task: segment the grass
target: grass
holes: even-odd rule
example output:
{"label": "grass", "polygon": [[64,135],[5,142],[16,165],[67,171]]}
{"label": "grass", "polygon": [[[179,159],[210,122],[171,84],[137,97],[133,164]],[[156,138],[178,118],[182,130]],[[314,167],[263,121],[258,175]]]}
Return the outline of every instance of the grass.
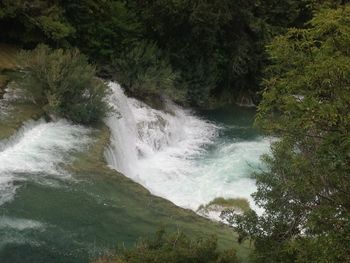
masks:
{"label": "grass", "polygon": [[90,145],[88,150],[78,156],[73,164],[67,167],[70,171],[75,172],[99,172],[103,171],[108,174],[111,170],[107,167],[104,156],[104,152],[110,141],[110,131],[108,127],[103,123],[99,123],[98,125],[94,127],[92,134],[94,140],[92,144]]}
{"label": "grass", "polygon": [[[15,101],[13,102],[7,102],[2,106],[7,108],[6,109],[7,114],[0,114],[0,140],[7,138],[14,134],[22,125],[26,121],[30,119],[38,119],[43,116],[43,112],[38,106],[28,102],[20,101]],[[17,58],[16,58],[20,50],[17,46],[1,43],[0,44],[0,100],[4,93],[4,89],[9,82],[18,78],[23,74],[19,71],[18,72]]]}
{"label": "grass", "polygon": [[235,208],[240,210],[244,212],[246,212],[250,210],[250,208],[248,200],[244,198],[237,198],[227,199],[221,197],[217,198],[216,198],[207,204],[208,205],[202,206],[198,209],[208,209],[212,206],[216,205],[225,208]]}
{"label": "grass", "polygon": [[4,94],[4,90],[6,86],[11,79],[11,78],[12,77],[7,74],[8,71],[14,71],[18,68],[17,63],[17,59],[16,58],[18,53],[20,49],[15,46],[2,43],[0,43],[0,100]]}
{"label": "grass", "polygon": [[41,109],[36,105],[30,103],[20,102],[13,102],[8,105],[8,110],[7,114],[3,114],[0,118],[0,140],[8,138],[14,134],[15,134],[18,129],[22,126],[24,122],[30,119],[36,120],[42,117],[43,113]]}
{"label": "grass", "polygon": [[0,43],[0,71],[5,70],[13,70],[17,68],[16,57],[20,49],[12,45],[4,44],[5,43]]}

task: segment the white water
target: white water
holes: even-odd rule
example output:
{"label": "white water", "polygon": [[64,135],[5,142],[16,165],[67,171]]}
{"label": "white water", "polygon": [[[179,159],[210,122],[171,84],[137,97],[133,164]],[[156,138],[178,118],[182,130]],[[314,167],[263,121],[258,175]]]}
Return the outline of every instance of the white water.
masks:
{"label": "white water", "polygon": [[147,188],[154,194],[165,198],[182,207],[195,210],[202,204],[206,204],[216,197],[232,198],[237,197],[245,197],[251,201],[250,194],[255,191],[255,182],[248,177],[250,173],[259,163],[259,156],[269,150],[270,141],[265,138],[258,138],[252,141],[224,141],[220,139],[219,134],[221,127],[195,116],[191,111],[185,110],[168,102],[166,112],[156,110],[135,99],[126,97],[118,84],[109,83],[112,93],[109,102],[119,113],[106,119],[106,123],[111,129],[111,143],[105,154],[108,163],[114,168]]}
{"label": "white water", "polygon": [[44,224],[38,221],[20,218],[16,218],[4,216],[0,216],[0,230],[7,228],[9,228],[19,230],[21,231],[27,229],[39,229],[44,227]]}
{"label": "white water", "polygon": [[62,165],[70,161],[70,153],[83,149],[89,140],[88,135],[90,131],[82,126],[73,125],[63,120],[47,123],[42,120],[36,122],[32,121],[28,122],[12,137],[8,140],[0,141],[0,205],[11,200],[14,196],[21,182],[33,180],[38,183],[53,184],[56,182],[51,179],[61,179],[69,177],[62,167]]}
{"label": "white water", "polygon": [[45,224],[35,220],[13,217],[4,216],[0,216],[0,249],[9,244],[31,244],[34,246],[38,245],[36,241],[29,237],[26,233],[31,233],[34,231],[45,231]]}

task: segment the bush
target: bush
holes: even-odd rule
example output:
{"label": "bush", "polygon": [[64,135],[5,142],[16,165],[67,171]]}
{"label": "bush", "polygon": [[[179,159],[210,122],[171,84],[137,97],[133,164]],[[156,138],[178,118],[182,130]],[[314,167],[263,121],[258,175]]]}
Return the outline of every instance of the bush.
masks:
{"label": "bush", "polygon": [[84,124],[91,124],[99,121],[108,114],[109,108],[104,98],[107,94],[108,90],[107,86],[100,80],[95,77],[95,68],[89,64],[86,57],[79,53],[78,49],[68,50],[59,49],[53,50],[44,45],[40,45],[32,51],[22,51],[19,56],[19,62],[24,71],[24,76],[17,83],[23,88],[34,102],[42,107],[47,115],[67,118],[74,122]]}
{"label": "bush", "polygon": [[168,60],[161,56],[160,52],[156,45],[148,42],[141,42],[130,50],[119,57],[114,59],[113,62],[115,68],[116,78],[121,85],[129,92],[136,96],[143,97],[149,95],[164,95],[178,102],[183,102],[185,97],[185,92],[177,87],[178,74],[173,71]]}
{"label": "bush", "polygon": [[154,239],[142,240],[132,249],[123,249],[117,253],[117,256],[110,258],[101,258],[94,263],[173,263],[190,263],[194,262],[203,263],[233,263],[238,262],[235,251],[231,250],[219,252],[217,248],[217,239],[213,237],[205,239],[190,240],[187,236],[180,232],[172,235],[166,235],[164,231],[158,231]]}

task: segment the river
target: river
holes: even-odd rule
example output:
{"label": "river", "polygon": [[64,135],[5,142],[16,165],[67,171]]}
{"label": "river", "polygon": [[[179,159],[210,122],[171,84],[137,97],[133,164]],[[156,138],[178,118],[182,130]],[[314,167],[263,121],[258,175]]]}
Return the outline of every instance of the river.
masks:
{"label": "river", "polygon": [[[254,181],[249,174],[259,166],[259,156],[268,151],[270,140],[261,136],[252,126],[255,109],[232,106],[210,111],[194,112],[167,102],[164,111],[155,110],[135,99],[126,97],[117,83],[110,83],[112,94],[109,101],[116,111],[105,121],[110,130],[111,142],[104,152],[97,147],[103,145],[100,138],[109,134],[106,128],[103,133],[98,128],[87,128],[61,120],[49,123],[43,120],[26,122],[13,136],[0,142],[0,262],[86,262],[92,258],[110,252],[118,244],[131,245],[141,236],[149,235],[162,226],[168,229],[181,228],[195,235],[216,233],[223,245],[233,244],[233,236],[227,229],[203,219],[194,213],[201,204],[205,204],[217,197],[242,197],[251,200],[250,195],[255,189]],[[127,178],[104,165],[105,160],[109,167],[124,174]],[[245,248],[240,248],[240,253],[244,254]]]}

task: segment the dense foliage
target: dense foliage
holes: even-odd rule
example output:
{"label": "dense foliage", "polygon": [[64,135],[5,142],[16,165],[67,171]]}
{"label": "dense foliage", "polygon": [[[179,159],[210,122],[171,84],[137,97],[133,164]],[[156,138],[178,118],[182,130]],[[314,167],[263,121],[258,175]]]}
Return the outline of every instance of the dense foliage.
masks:
{"label": "dense foliage", "polygon": [[257,204],[264,208],[264,215],[258,216],[253,212],[231,218],[237,224],[236,229],[244,237],[251,237],[255,242],[256,262],[350,262],[350,114],[350,6],[346,5],[337,9],[322,9],[311,21],[306,29],[291,29],[285,34],[276,38],[268,48],[272,64],[267,70],[268,77],[264,82],[265,89],[262,102],[259,107],[258,124],[268,133],[279,136],[280,140],[272,146],[272,155],[263,157],[267,169],[255,175],[257,182],[257,191],[254,195]]}
{"label": "dense foliage", "polygon": [[166,58],[162,57],[159,50],[154,43],[142,42],[132,49],[131,50],[112,60],[112,64],[115,69],[115,77],[122,86],[130,93],[144,99],[145,96],[163,94],[161,95],[166,95],[176,101],[181,102],[185,101],[184,87],[178,87],[179,76],[173,71],[171,66]]}
{"label": "dense foliage", "polygon": [[[336,3],[338,0],[290,0],[286,1],[272,0],[265,1],[253,0],[223,1],[195,0],[157,0],[153,1],[127,0],[55,0],[51,1],[37,0],[5,0],[0,2],[0,27],[8,29],[0,31],[0,41],[13,43],[28,48],[33,48],[39,43],[44,43],[56,48],[78,47],[92,62],[97,63],[99,75],[105,77],[120,77],[125,87],[136,95],[141,96],[148,92],[168,96],[177,101],[203,107],[207,107],[235,100],[239,97],[256,97],[255,93],[259,88],[263,68],[266,63],[265,45],[273,36],[282,32],[289,26],[301,26],[310,17],[313,10],[323,3]],[[133,78],[134,85],[126,85],[124,81]],[[125,71],[136,65],[134,74]]]}
{"label": "dense foliage", "polygon": [[64,15],[64,11],[58,1],[34,0],[30,1],[26,0],[2,0],[0,3],[0,26],[1,30],[0,39],[3,42],[13,42],[17,44],[23,44],[29,47],[34,47],[41,42],[47,42],[54,45],[64,42],[64,39],[73,34],[75,30],[67,21]]}
{"label": "dense foliage", "polygon": [[42,107],[48,116],[53,116],[64,117],[78,123],[89,124],[94,123],[105,117],[109,110],[104,98],[107,94],[107,87],[103,82],[95,77],[95,68],[89,64],[85,56],[81,55],[78,50],[65,50],[60,49],[52,50],[47,46],[41,45],[31,51],[25,51],[20,54],[20,65],[23,67],[24,73],[23,77],[18,81],[20,87],[24,89],[28,94],[29,98]]}
{"label": "dense foliage", "polygon": [[234,250],[229,250],[222,252],[218,251],[216,238],[212,237],[207,239],[190,240],[187,236],[180,232],[172,235],[166,235],[164,231],[159,231],[153,239],[141,240],[133,249],[121,249],[117,252],[117,256],[110,258],[102,258],[96,261],[96,263],[175,263],[191,263],[195,262],[202,263],[234,263],[238,261]]}
{"label": "dense foliage", "polygon": [[[261,70],[265,61],[264,46],[266,42],[278,27],[292,24],[301,14],[301,9],[305,2],[295,1],[267,1],[243,0],[233,1],[229,0],[215,1],[172,0],[168,1],[156,0],[158,1],[128,1],[129,5],[139,16],[140,23],[144,25],[145,37],[151,38],[168,56],[174,69],[180,73],[182,84],[187,86],[187,97],[192,104],[202,106],[213,100],[216,102],[222,99],[228,102],[239,95],[249,95],[249,91],[256,91],[261,77]],[[284,16],[292,12],[294,16]],[[283,21],[278,20],[281,16]]]}
{"label": "dense foliage", "polygon": [[70,44],[77,47],[92,60],[98,63],[103,74],[109,74],[115,71],[109,68],[112,58],[119,56],[141,39],[141,27],[136,19],[135,14],[131,12],[126,8],[125,1],[107,0],[109,1],[99,0],[61,0],[61,6],[70,25],[74,26],[75,33],[69,36],[68,40]]}
{"label": "dense foliage", "polygon": [[[263,157],[266,169],[255,175],[258,188],[254,198],[265,211],[260,217],[252,210],[243,215],[234,215],[230,218],[243,238],[250,238],[254,241],[256,262],[350,262],[350,134],[350,8],[344,0],[223,0],[219,1],[193,0],[1,0],[0,5],[0,29],[0,41],[16,44],[28,49],[34,48],[40,42],[52,47],[42,46],[31,52],[23,52],[22,58],[25,74],[21,84],[36,103],[40,104],[48,114],[68,118],[79,123],[93,123],[105,116],[109,109],[103,99],[106,95],[106,86],[95,77],[96,71],[87,61],[96,63],[99,76],[114,78],[121,83],[128,93],[142,98],[165,95],[179,102],[202,107],[207,107],[235,100],[240,96],[255,97],[262,84],[263,92],[257,122],[267,133],[280,138],[273,146],[271,155]],[[225,256],[217,252],[215,240],[191,241],[182,235],[168,236],[160,235],[154,240],[141,242],[135,249],[123,251],[113,262],[225,262]],[[73,48],[79,48],[84,56]]]}

